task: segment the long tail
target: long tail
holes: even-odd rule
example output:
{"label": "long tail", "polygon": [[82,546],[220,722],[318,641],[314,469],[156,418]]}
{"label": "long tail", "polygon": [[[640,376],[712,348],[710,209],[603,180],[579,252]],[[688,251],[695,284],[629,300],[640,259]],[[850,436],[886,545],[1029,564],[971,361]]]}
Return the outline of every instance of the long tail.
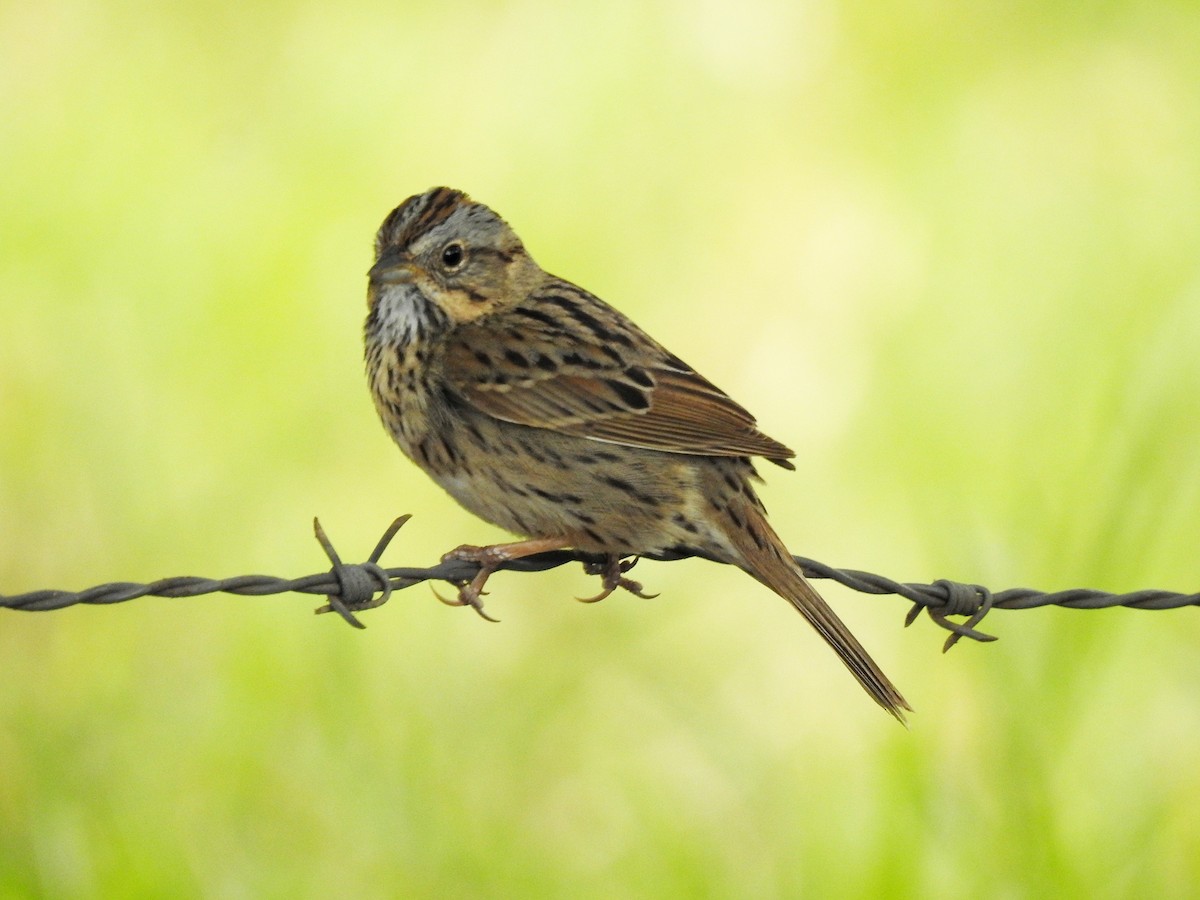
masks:
{"label": "long tail", "polygon": [[743,527],[730,527],[730,537],[743,558],[742,567],[756,579],[793,604],[796,608],[834,650],[853,675],[878,704],[902,723],[906,724],[904,712],[913,709],[846,626],[805,578],[785,546],[759,509],[746,502],[740,510]]}

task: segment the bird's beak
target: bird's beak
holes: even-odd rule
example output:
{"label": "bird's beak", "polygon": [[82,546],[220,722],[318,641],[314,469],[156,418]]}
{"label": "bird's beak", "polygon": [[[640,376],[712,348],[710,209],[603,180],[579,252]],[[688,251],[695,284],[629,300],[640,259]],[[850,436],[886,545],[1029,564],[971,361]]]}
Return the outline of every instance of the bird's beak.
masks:
{"label": "bird's beak", "polygon": [[416,273],[417,266],[409,255],[398,249],[393,248],[385,251],[368,272],[368,276],[372,284],[394,284],[409,283],[413,281]]}

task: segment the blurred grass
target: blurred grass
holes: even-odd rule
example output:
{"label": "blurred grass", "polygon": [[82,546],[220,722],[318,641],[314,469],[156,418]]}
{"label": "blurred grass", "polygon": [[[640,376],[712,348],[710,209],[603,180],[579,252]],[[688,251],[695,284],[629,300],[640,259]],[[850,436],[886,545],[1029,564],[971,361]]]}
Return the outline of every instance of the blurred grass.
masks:
{"label": "blurred grass", "polygon": [[[447,182],[500,209],[544,265],[613,301],[756,412],[767,431],[799,450],[799,474],[771,473],[764,497],[796,552],[920,581],[945,576],[1003,586],[1195,589],[1200,506],[1200,60],[1200,18],[1189,4],[762,3],[320,5],[313,3],[15,3],[0,10],[0,591],[185,574],[306,573],[322,566],[308,524],[319,513],[345,557],[362,557],[394,514],[416,513],[388,560],[425,565],[451,545],[498,535],[456,508],[395,452],[376,422],[361,377],[359,334],[371,236],[382,216],[408,194]],[[577,572],[497,579],[490,605],[502,627],[443,609],[419,588],[398,597],[360,633],[308,615],[312,600],[213,598],[0,618],[0,896],[1089,896],[1191,896],[1200,874],[1195,644],[1200,630],[1191,613],[998,613],[986,624],[1004,640],[944,656],[928,623],[903,633],[895,599],[828,594],[919,710],[910,733],[889,725],[784,605],[736,573],[692,561],[638,569],[661,599],[580,607],[566,599],[592,588]]]}

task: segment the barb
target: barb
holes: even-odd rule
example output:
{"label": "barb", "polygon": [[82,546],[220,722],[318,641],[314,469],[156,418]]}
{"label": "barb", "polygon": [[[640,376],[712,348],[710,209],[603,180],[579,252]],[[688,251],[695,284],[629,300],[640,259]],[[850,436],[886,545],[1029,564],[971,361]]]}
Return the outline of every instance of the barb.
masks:
{"label": "barb", "polygon": [[[247,596],[298,593],[326,596],[326,604],[314,610],[319,614],[335,612],[356,629],[365,627],[355,614],[384,605],[394,592],[427,581],[443,581],[460,587],[478,575],[478,564],[455,559],[429,568],[383,568],[378,562],[397,533],[410,517],[406,514],[392,522],[365,563],[344,564],[318,521],[314,519],[314,532],[331,564],[330,571],[288,580],[259,574],[220,579],[184,576],[146,583],[114,582],[79,591],[43,590],[0,597],[0,608],[28,611],[50,611],[81,604],[102,605],[123,602],[145,596],[184,598],[219,592]],[[1200,605],[1200,595],[1151,589],[1122,594],[1086,589],[1043,592],[1019,587],[994,593],[980,585],[941,580],[928,584],[899,582],[879,575],[851,569],[839,569],[798,555],[795,559],[809,578],[832,580],[857,592],[880,595],[895,594],[913,603],[904,623],[909,626],[924,610],[938,626],[950,632],[944,644],[944,652],[964,637],[984,643],[997,638],[976,629],[982,620],[992,609],[1030,609],[1053,605],[1074,609],[1097,609],[1121,606],[1134,609],[1161,610]],[[552,551],[503,563],[497,569],[526,572],[544,571],[571,562],[582,562],[589,573],[599,571],[608,561],[602,556],[574,551]],[[688,556],[679,552],[646,556],[659,561],[679,560]]]}

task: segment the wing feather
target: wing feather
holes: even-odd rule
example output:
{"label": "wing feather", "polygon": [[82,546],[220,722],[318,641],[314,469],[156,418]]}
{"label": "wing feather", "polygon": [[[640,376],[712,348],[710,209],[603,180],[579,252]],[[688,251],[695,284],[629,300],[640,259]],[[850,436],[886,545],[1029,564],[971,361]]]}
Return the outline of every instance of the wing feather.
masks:
{"label": "wing feather", "polygon": [[759,431],[750,413],[602,301],[573,286],[559,282],[552,293],[535,294],[518,307],[498,312],[456,329],[449,339],[444,359],[446,377],[456,391],[480,411],[505,421],[572,434],[599,441],[671,452],[719,456],[761,456],[791,469],[792,450]]}

